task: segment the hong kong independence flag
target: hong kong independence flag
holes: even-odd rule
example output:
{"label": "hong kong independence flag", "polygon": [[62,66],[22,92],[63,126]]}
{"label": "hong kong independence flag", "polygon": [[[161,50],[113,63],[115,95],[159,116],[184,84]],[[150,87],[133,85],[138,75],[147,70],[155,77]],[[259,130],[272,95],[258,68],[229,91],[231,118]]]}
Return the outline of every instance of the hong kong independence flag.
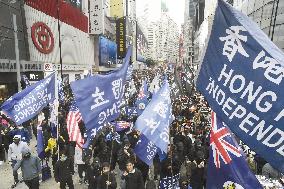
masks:
{"label": "hong kong independence flag", "polygon": [[234,139],[232,138],[230,130],[226,126],[219,117],[217,117],[215,113],[212,113],[212,125],[210,137],[209,161],[208,166],[207,185],[206,189],[220,189],[225,188],[248,189],[258,189],[263,188],[256,178],[254,174],[250,170],[241,150],[241,149]]}

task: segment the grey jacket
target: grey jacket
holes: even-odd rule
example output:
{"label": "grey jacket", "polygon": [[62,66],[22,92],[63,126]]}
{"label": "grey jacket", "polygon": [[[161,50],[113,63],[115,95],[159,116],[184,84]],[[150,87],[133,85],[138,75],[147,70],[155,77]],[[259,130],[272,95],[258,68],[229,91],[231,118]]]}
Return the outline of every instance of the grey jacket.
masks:
{"label": "grey jacket", "polygon": [[[21,167],[22,172],[23,176],[23,180],[31,180],[39,176],[40,172],[41,172],[41,168],[40,159],[37,157],[31,155],[29,158],[24,158],[22,160],[18,161],[14,167],[13,171],[15,171],[19,169]],[[22,153],[23,157],[28,153],[31,153],[28,151],[30,150],[25,148],[25,149],[22,150]]]}

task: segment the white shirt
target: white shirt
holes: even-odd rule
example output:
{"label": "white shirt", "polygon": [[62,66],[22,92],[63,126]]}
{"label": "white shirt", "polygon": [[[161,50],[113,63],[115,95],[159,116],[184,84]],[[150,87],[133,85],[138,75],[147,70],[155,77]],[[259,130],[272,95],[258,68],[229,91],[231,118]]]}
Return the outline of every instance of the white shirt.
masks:
{"label": "white shirt", "polygon": [[29,148],[26,142],[20,141],[18,145],[16,145],[13,141],[13,143],[9,145],[8,156],[8,161],[17,160],[21,160],[22,158],[22,149],[27,148]]}
{"label": "white shirt", "polygon": [[83,153],[82,149],[76,146],[75,149],[75,163],[78,164],[85,164],[82,159],[82,153]]}

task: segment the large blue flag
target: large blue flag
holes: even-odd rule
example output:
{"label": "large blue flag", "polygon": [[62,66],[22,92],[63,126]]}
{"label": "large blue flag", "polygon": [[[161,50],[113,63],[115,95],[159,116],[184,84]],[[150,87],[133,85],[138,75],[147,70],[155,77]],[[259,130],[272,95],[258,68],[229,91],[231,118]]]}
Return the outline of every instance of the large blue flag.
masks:
{"label": "large blue flag", "polygon": [[14,95],[4,102],[1,108],[4,112],[7,115],[18,125],[32,118],[38,114],[41,110],[51,102],[53,102],[55,97],[55,74],[51,74],[51,75],[44,79],[30,86],[29,86],[22,91]]}
{"label": "large blue flag", "polygon": [[152,142],[159,148],[164,152],[167,152],[167,146],[169,142],[169,127],[173,119],[171,103],[170,94],[170,89],[167,80],[165,80],[164,84],[153,98],[144,111],[138,118],[135,124],[136,129],[140,131]]}
{"label": "large blue flag", "polygon": [[251,171],[245,159],[242,154],[243,153],[240,147],[235,140],[231,135],[230,131],[220,118],[216,116],[216,114],[212,112],[212,125],[210,137],[210,144],[209,159],[208,168],[207,185],[207,189],[211,189],[230,188],[233,186],[240,189],[260,189],[263,188],[255,176]]}
{"label": "large blue flag", "polygon": [[142,133],[140,136],[140,138],[136,145],[134,149],[135,154],[145,163],[150,166],[153,164],[153,160],[158,150],[158,149],[153,142],[149,141]]}
{"label": "large blue flag", "polygon": [[44,144],[43,136],[42,127],[37,127],[37,153],[39,158],[42,159],[45,157],[45,153]]}
{"label": "large blue flag", "polygon": [[121,104],[124,90],[124,86],[126,78],[126,74],[132,52],[132,48],[129,48],[123,64],[121,68],[106,75],[97,75],[88,77],[84,79],[75,81],[71,83],[71,86],[76,102],[81,114],[87,130],[95,129],[102,125],[107,121],[111,121],[118,117],[122,103]]}
{"label": "large blue flag", "polygon": [[148,104],[149,101],[148,100],[149,93],[148,90],[148,86],[146,80],[144,80],[138,94],[137,100],[136,100],[135,104],[137,108],[137,112],[138,116],[142,114],[142,113],[145,109]]}
{"label": "large blue flag", "polygon": [[197,80],[197,89],[205,96],[211,107],[240,139],[248,145],[251,149],[264,158],[274,167],[282,172],[284,172],[284,94],[284,82],[282,81],[284,76],[284,53],[267,37],[265,33],[258,28],[257,24],[252,21],[246,16],[223,1],[219,0],[212,28],[211,34]]}

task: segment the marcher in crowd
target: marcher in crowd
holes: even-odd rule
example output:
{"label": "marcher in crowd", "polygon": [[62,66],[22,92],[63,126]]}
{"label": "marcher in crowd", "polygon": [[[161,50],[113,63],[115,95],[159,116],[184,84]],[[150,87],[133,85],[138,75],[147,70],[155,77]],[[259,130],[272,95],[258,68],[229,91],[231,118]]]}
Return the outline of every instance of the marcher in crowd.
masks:
{"label": "marcher in crowd", "polygon": [[22,172],[23,178],[23,180],[25,183],[29,188],[30,189],[39,189],[39,175],[41,172],[41,165],[40,160],[38,157],[31,155],[31,153],[29,149],[27,148],[23,148],[22,151],[22,160],[17,161],[16,165],[14,166],[13,171],[16,172],[20,167]]}

